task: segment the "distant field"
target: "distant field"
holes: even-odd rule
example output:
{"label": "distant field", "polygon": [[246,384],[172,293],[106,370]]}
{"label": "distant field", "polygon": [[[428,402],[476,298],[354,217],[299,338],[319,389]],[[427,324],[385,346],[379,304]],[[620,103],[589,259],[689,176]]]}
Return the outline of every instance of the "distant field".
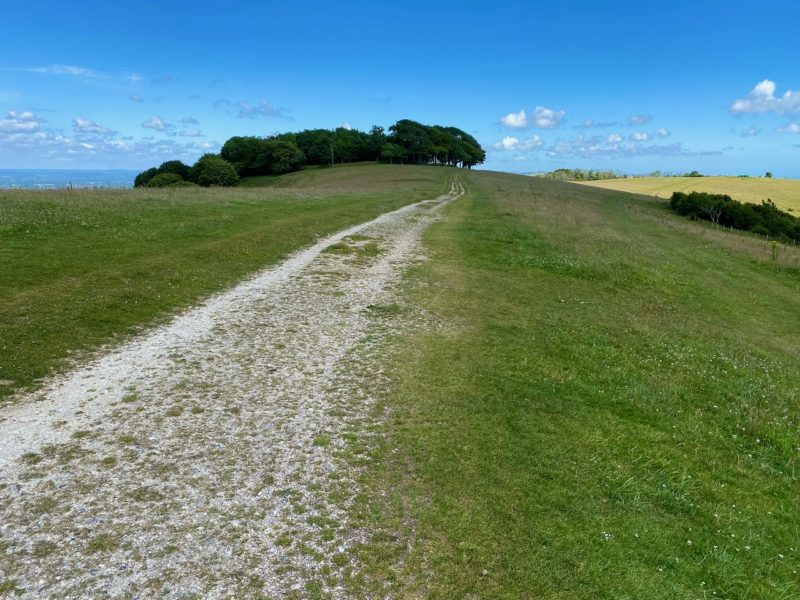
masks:
{"label": "distant field", "polygon": [[739,201],[757,203],[768,198],[772,199],[778,207],[787,210],[800,212],[800,179],[784,179],[719,177],[651,177],[575,182],[580,184],[641,194],[654,195],[667,198],[675,191],[687,192],[692,191],[726,194]]}
{"label": "distant field", "polygon": [[183,189],[0,191],[0,403],[17,389],[26,388],[64,364],[63,360],[162,320],[172,313],[230,285],[321,236],[367,220],[408,203],[441,193],[452,170],[408,166],[378,167],[372,165],[310,170],[269,179],[270,189]]}

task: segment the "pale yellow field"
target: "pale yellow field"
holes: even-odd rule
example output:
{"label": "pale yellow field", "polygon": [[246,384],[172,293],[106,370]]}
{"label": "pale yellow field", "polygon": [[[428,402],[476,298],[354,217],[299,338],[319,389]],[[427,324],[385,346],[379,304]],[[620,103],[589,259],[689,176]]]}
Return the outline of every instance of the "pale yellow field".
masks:
{"label": "pale yellow field", "polygon": [[650,177],[574,182],[581,184],[660,197],[668,199],[674,191],[690,192],[695,191],[730,195],[733,199],[745,202],[758,203],[767,198],[772,199],[779,208],[800,214],[800,179],[748,178],[714,176],[712,177]]}

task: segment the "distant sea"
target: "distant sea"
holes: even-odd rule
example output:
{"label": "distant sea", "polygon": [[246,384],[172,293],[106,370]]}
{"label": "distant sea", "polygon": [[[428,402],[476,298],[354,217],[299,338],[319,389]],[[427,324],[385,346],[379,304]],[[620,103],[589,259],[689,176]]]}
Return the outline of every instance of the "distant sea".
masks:
{"label": "distant sea", "polygon": [[71,186],[77,188],[131,188],[138,171],[126,170],[66,170],[44,169],[0,169],[0,189],[63,189]]}

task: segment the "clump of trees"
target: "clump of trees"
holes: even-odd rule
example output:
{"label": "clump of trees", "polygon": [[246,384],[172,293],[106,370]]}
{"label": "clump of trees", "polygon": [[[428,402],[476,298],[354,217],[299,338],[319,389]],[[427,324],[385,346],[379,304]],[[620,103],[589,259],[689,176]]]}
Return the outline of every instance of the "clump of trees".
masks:
{"label": "clump of trees", "polygon": [[240,177],[233,165],[218,155],[208,153],[199,158],[195,164],[191,167],[178,160],[172,160],[164,162],[157,168],[151,168],[137,175],[134,182],[134,187],[154,187],[152,188],[203,186],[234,186]]}
{"label": "clump of trees", "polygon": [[300,148],[291,140],[274,137],[269,138],[247,137],[236,136],[229,139],[221,148],[220,157],[231,164],[240,177],[272,174],[276,175],[299,170],[306,162],[306,156]]}
{"label": "clump of trees", "polygon": [[792,215],[777,208],[770,198],[759,204],[742,203],[732,199],[730,196],[697,192],[674,192],[668,206],[677,213],[695,220],[706,220],[720,225],[771,237],[785,242],[800,241],[800,220]]}
{"label": "clump of trees", "polygon": [[475,138],[458,128],[435,125],[429,126],[405,118],[391,126],[387,132],[381,126],[373,126],[369,132],[340,127],[333,130],[316,129],[278,135],[274,139],[287,141],[296,145],[304,153],[308,165],[320,165],[382,160],[391,163],[446,165],[469,168],[484,162],[485,152]]}
{"label": "clump of trees", "polygon": [[160,167],[148,169],[136,176],[134,187],[170,187],[195,184],[204,186],[217,185],[234,185],[239,178],[260,175],[277,175],[299,170],[306,165],[325,165],[369,161],[382,161],[390,163],[445,165],[468,168],[484,163],[485,152],[474,137],[455,127],[429,126],[410,120],[400,120],[387,130],[376,125],[368,132],[342,127],[331,130],[315,129],[281,134],[264,138],[252,136],[235,136],[226,141],[218,155],[206,154],[190,167],[177,160],[164,162]]}

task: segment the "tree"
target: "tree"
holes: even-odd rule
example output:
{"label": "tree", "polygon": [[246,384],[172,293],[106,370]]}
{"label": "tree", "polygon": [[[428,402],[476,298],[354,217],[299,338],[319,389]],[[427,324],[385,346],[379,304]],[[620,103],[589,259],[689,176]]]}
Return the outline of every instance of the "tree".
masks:
{"label": "tree", "polygon": [[719,219],[723,212],[723,206],[721,202],[716,199],[713,195],[710,195],[699,202],[698,207],[701,211],[707,215],[709,220],[713,222],[715,225],[719,225]]}
{"label": "tree", "polygon": [[269,146],[263,138],[252,136],[235,136],[226,141],[220,152],[220,156],[234,166],[238,175],[242,177],[267,174],[269,170]]}
{"label": "tree", "polygon": [[380,159],[383,146],[387,138],[383,127],[376,125],[374,125],[371,129],[369,136],[370,136],[369,151],[375,161]]}
{"label": "tree", "polygon": [[154,167],[144,171],[136,176],[134,183],[134,187],[142,187],[146,186],[149,181],[159,174],[158,169]]}
{"label": "tree", "polygon": [[177,174],[182,180],[188,180],[190,177],[191,168],[179,160],[171,160],[163,163],[159,166],[158,171],[159,174]]}
{"label": "tree", "polygon": [[299,147],[295,143],[281,139],[268,139],[266,142],[269,170],[270,174],[281,174],[299,170],[306,163],[306,156]]}
{"label": "tree", "polygon": [[381,158],[390,162],[392,165],[395,159],[402,160],[405,156],[405,150],[401,146],[391,143],[387,143],[383,145],[381,152]]}
{"label": "tree", "polygon": [[237,183],[239,176],[233,164],[216,154],[205,154],[199,159],[192,168],[193,179],[201,186],[232,186]]}
{"label": "tree", "polygon": [[773,176],[772,172],[767,171],[765,174],[765,177],[768,178],[772,178]]}
{"label": "tree", "polygon": [[[331,159],[332,137],[330,131],[322,129],[317,129],[313,130],[305,130],[294,135],[294,140],[305,156],[308,164],[314,165],[331,164]],[[285,139],[285,134],[277,137],[280,139]]]}

